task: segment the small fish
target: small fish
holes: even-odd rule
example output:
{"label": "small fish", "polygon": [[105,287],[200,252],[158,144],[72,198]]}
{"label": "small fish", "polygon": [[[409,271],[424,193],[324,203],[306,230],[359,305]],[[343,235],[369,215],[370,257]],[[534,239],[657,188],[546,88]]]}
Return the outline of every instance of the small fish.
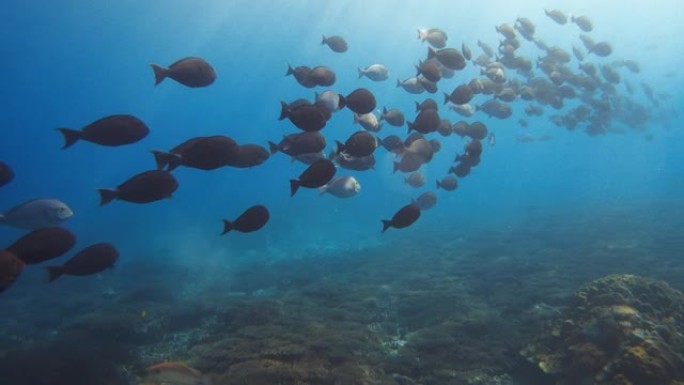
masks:
{"label": "small fish", "polygon": [[60,227],[46,227],[28,233],[18,239],[5,249],[10,252],[22,260],[25,264],[36,264],[59,257],[69,251],[76,243],[76,237],[69,231]]}
{"label": "small fish", "polygon": [[407,227],[414,223],[420,217],[421,213],[421,209],[417,203],[412,203],[403,207],[398,211],[394,215],[391,220],[382,220],[383,227],[382,232],[385,232],[388,228],[393,227],[399,229]]}
{"label": "small fish", "polygon": [[417,203],[421,210],[428,210],[435,206],[437,202],[437,198],[434,192],[425,192],[419,196],[415,201],[415,203]]}
{"label": "small fish", "polygon": [[149,133],[149,129],[145,123],[137,117],[131,115],[119,114],[105,117],[87,125],[80,130],[76,130],[68,128],[58,128],[64,137],[65,142],[63,149],[68,148],[78,141],[82,140],[101,145],[113,147],[135,143],[146,137]]}
{"label": "small fish", "polygon": [[291,196],[294,196],[299,187],[316,188],[323,186],[332,179],[336,172],[336,168],[332,161],[325,159],[319,159],[310,166],[300,175],[298,179],[294,179],[290,180]]}
{"label": "small fish", "polygon": [[340,96],[340,108],[346,107],[357,114],[364,114],[372,112],[376,107],[376,99],[372,92],[364,88],[358,88],[346,96]]}
{"label": "small fish", "polygon": [[31,230],[60,225],[74,215],[73,211],[62,201],[55,199],[35,199],[23,203],[11,209],[0,215],[0,224],[25,229]]}
{"label": "small fish", "polygon": [[320,195],[327,193],[339,198],[349,198],[355,196],[361,190],[361,186],[359,182],[352,176],[341,176],[336,178],[335,178],[325,185],[319,188]]}
{"label": "small fish", "polygon": [[244,233],[253,232],[259,230],[267,223],[270,218],[269,212],[265,206],[261,205],[255,205],[246,210],[233,222],[223,219],[224,229],[221,235],[223,235],[233,230]]}
{"label": "small fish", "polygon": [[383,81],[389,78],[389,71],[385,65],[379,64],[373,64],[363,69],[358,67],[358,78],[365,76],[371,80],[376,81]]}
{"label": "small fish", "polygon": [[0,250],[0,293],[9,288],[20,275],[25,265],[16,255],[8,251]]}
{"label": "small fish", "polygon": [[336,35],[327,37],[323,34],[321,45],[328,45],[331,50],[338,53],[342,53],[348,51],[348,45],[346,41],[343,37]]}
{"label": "small fish", "polygon": [[113,266],[119,256],[118,250],[110,244],[106,243],[100,243],[89,246],[83,249],[61,266],[48,266],[46,268],[49,273],[49,281],[51,282],[63,275],[85,276],[99,273]]}
{"label": "small fish", "polygon": [[150,64],[154,72],[155,78],[155,85],[161,83],[164,79],[168,77],[186,86],[194,88],[201,87],[205,87],[210,85],[216,80],[217,76],[215,71],[208,62],[201,58],[195,57],[186,57],[170,65],[168,69],[156,64]]}
{"label": "small fish", "polygon": [[146,368],[147,374],[144,379],[147,383],[158,385],[166,384],[167,385],[212,385],[212,381],[209,377],[205,376],[199,371],[179,362],[164,362]]}
{"label": "small fish", "polygon": [[100,205],[104,205],[116,199],[134,203],[148,203],[168,198],[170,198],[172,194],[178,187],[178,182],[169,172],[160,170],[151,170],[135,175],[124,182],[114,189],[98,189],[101,199]]}
{"label": "small fish", "polygon": [[14,179],[15,175],[11,168],[5,163],[0,161],[0,187],[7,185],[9,183]]}

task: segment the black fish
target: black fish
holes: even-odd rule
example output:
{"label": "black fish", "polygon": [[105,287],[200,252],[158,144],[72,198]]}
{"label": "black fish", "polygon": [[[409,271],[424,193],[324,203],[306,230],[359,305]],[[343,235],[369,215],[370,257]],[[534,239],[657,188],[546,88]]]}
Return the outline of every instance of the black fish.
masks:
{"label": "black fish", "polygon": [[7,184],[13,180],[15,175],[11,168],[5,163],[4,162],[0,162],[0,187],[1,187]]}
{"label": "black fish", "polygon": [[234,157],[226,165],[239,168],[247,168],[259,165],[265,162],[271,156],[268,150],[262,146],[254,144],[247,144],[238,146]]}
{"label": "black fish", "polygon": [[343,37],[336,35],[328,37],[326,38],[323,34],[321,45],[328,45],[332,51],[340,53],[346,52],[348,48],[348,44]]}
{"label": "black fish", "polygon": [[454,89],[451,94],[444,93],[444,103],[452,102],[454,104],[459,105],[463,105],[469,103],[472,99],[474,95],[470,87],[466,84],[462,84]]}
{"label": "black fish", "polygon": [[238,154],[238,145],[232,138],[220,135],[206,137],[198,137],[189,139],[175,147],[168,152],[153,150],[158,169],[163,169],[168,166],[168,172],[181,165],[187,167],[205,170],[212,170],[228,165],[233,162]]}
{"label": "black fish", "polygon": [[10,245],[6,250],[14,254],[26,264],[36,264],[59,257],[71,249],[76,243],[76,237],[69,231],[60,227],[47,227],[29,232]]}
{"label": "black fish", "polygon": [[280,151],[287,155],[296,157],[303,154],[318,153],[322,151],[326,146],[327,142],[324,136],[319,133],[321,132],[304,132],[302,133],[297,133],[284,136],[282,140],[278,144],[269,141],[270,152],[273,154]]}
{"label": "black fish", "polygon": [[340,108],[346,107],[358,114],[364,114],[372,112],[376,107],[376,100],[373,94],[368,90],[364,88],[358,88],[344,98],[341,94],[340,97]]}
{"label": "black fish", "polygon": [[291,109],[283,102],[281,102],[281,117],[284,116],[288,118],[295,126],[307,132],[318,131],[325,127],[327,119],[325,114],[321,110],[320,106],[312,105],[301,105]]}
{"label": "black fish", "polygon": [[168,77],[186,86],[195,88],[208,86],[216,80],[217,76],[215,70],[204,59],[196,57],[188,57],[177,61],[169,66],[169,68],[164,68],[155,64],[150,64],[155,74],[155,85],[161,83],[164,79]]}
{"label": "black fish", "polygon": [[294,179],[290,180],[291,192],[291,196],[294,196],[299,187],[315,188],[323,186],[332,179],[336,172],[336,168],[332,161],[325,159],[319,159],[310,166],[300,175],[298,179]]}
{"label": "black fish", "polygon": [[298,83],[303,86],[307,88],[312,88],[317,85],[315,81],[310,78],[311,68],[307,66],[299,66],[294,68],[288,65],[288,69],[285,76],[293,75]]}
{"label": "black fish", "polygon": [[105,146],[120,146],[134,143],[139,141],[148,135],[149,129],[146,124],[136,117],[131,115],[120,114],[105,117],[94,122],[86,126],[80,130],[76,130],[67,128],[57,128],[63,134],[65,142],[63,148],[68,148],[79,140],[83,140]]}
{"label": "black fish", "polygon": [[221,235],[225,234],[232,230],[245,233],[255,231],[260,229],[268,222],[270,215],[266,207],[262,205],[256,205],[249,208],[245,211],[233,222],[223,219],[224,229]]}
{"label": "black fish", "polygon": [[49,273],[49,281],[51,282],[63,275],[85,276],[99,273],[113,266],[119,256],[118,250],[110,244],[106,243],[98,243],[85,248],[79,252],[64,264],[60,266],[50,266],[46,267]]}
{"label": "black fish", "polygon": [[371,134],[366,131],[357,131],[348,138],[345,143],[337,142],[337,153],[343,153],[355,157],[363,157],[371,155],[377,147],[377,139]]}
{"label": "black fish", "polygon": [[414,122],[407,122],[409,133],[411,130],[415,130],[421,133],[426,134],[436,131],[442,121],[437,111],[432,109],[428,109],[420,112],[417,116]]}
{"label": "black fish", "polygon": [[437,180],[436,184],[438,189],[441,188],[447,191],[451,191],[455,190],[458,186],[458,180],[454,177],[450,175],[448,175],[441,180]]}
{"label": "black fish", "polygon": [[403,207],[398,211],[394,215],[391,220],[382,220],[383,226],[382,232],[385,232],[388,228],[393,227],[399,229],[407,227],[414,223],[421,215],[421,211],[419,205],[416,203],[412,203]]}
{"label": "black fish", "polygon": [[0,250],[0,293],[2,292],[11,286],[21,273],[25,265],[16,255],[8,251]]}
{"label": "black fish", "polygon": [[160,170],[151,170],[135,175],[120,185],[115,189],[99,189],[101,200],[100,205],[104,205],[115,199],[136,203],[148,203],[171,197],[172,193],[178,188],[178,184],[175,178],[169,172]]}

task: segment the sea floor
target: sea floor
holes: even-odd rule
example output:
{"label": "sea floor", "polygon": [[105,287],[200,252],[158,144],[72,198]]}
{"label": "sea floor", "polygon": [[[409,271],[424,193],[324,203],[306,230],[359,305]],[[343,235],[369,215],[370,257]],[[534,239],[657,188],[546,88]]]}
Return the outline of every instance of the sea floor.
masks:
{"label": "sea floor", "polygon": [[33,282],[9,290],[0,297],[4,316],[0,319],[0,375],[3,384],[123,385],[140,383],[147,366],[164,361],[180,361],[212,376],[213,385],[309,384],[536,385],[554,385],[555,381],[521,356],[520,351],[536,337],[546,332],[579,287],[595,279],[620,272],[664,280],[676,289],[684,289],[684,204],[660,204],[656,205],[608,206],[588,210],[553,213],[532,209],[511,221],[464,231],[405,229],[406,237],[386,245],[359,252],[301,256],[271,262],[266,258],[220,269],[161,264],[156,261],[126,264],[96,280],[65,280],[53,288],[27,289]]}

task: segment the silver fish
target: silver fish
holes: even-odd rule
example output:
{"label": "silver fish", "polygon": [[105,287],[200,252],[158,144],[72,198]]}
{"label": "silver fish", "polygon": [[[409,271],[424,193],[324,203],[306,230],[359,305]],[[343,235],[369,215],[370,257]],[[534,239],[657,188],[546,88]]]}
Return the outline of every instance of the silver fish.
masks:
{"label": "silver fish", "polygon": [[46,227],[57,226],[73,216],[73,211],[62,201],[55,199],[35,199],[20,204],[0,215],[0,224],[30,230],[34,230]]}
{"label": "silver fish", "polygon": [[349,198],[354,196],[361,190],[361,186],[359,182],[352,176],[341,176],[334,179],[327,184],[319,188],[319,191],[321,195],[328,193],[336,197],[341,198]]}

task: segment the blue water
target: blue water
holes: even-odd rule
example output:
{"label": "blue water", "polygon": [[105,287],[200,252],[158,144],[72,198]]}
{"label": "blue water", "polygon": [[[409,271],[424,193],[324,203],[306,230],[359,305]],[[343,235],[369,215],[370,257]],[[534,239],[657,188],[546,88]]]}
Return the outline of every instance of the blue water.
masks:
{"label": "blue water", "polygon": [[[0,159],[13,167],[17,179],[0,190],[0,211],[32,198],[53,197],[65,201],[76,214],[64,225],[78,235],[78,249],[96,242],[110,242],[120,249],[122,266],[147,261],[195,268],[237,265],[254,260],[269,262],[319,253],[362,255],[363,250],[409,239],[418,246],[429,232],[459,235],[475,228],[505,226],[530,211],[571,216],[596,212],[606,206],[660,207],[668,202],[681,202],[684,185],[684,135],[679,128],[684,101],[682,67],[684,41],[683,6],[675,0],[629,3],[622,1],[480,1],[476,2],[420,1],[241,1],[87,2],[71,0],[56,2],[10,0],[0,10],[1,74]],[[624,132],[591,137],[580,129],[570,132],[548,120],[555,111],[547,106],[545,116],[528,118],[529,128],[519,126],[527,102],[515,101],[513,117],[502,121],[479,113],[466,121],[482,120],[498,139],[495,148],[485,147],[481,162],[454,192],[437,191],[439,204],[406,230],[391,229],[381,235],[381,221],[424,191],[435,191],[435,180],[442,177],[466,141],[454,135],[442,139],[442,151],[423,169],[428,181],[420,190],[404,184],[402,173],[392,174],[392,156],[379,148],[376,169],[362,173],[339,169],[337,175],[355,175],[363,187],[359,195],[345,201],[304,189],[290,198],[288,180],[300,174],[306,166],[275,153],[265,164],[249,169],[224,168],[209,172],[185,168],[173,172],[181,184],[172,199],[139,206],[118,200],[100,208],[97,188],[116,186],[134,174],[155,168],[150,149],[167,150],[193,136],[227,135],[242,143],[266,145],[298,130],[288,120],[278,121],[281,100],[312,99],[314,93],[284,75],[288,65],[329,65],[338,75],[333,89],[345,94],[361,86],[372,90],[381,106],[399,108],[413,121],[414,102],[432,96],[441,104],[442,94],[480,74],[474,64],[439,83],[439,94],[411,95],[395,87],[396,80],[414,76],[414,64],[425,55],[427,44],[416,39],[417,28],[441,27],[449,34],[448,46],[458,48],[465,41],[478,57],[477,39],[496,47],[499,37],[493,26],[525,15],[537,23],[537,37],[569,50],[581,31],[574,25],[559,26],[544,15],[543,8],[557,8],[591,17],[595,27],[590,36],[613,43],[614,53],[607,58],[588,57],[597,64],[629,59],[639,62],[642,73],[619,72],[637,88],[631,99],[649,108],[652,116],[644,131],[613,123]],[[57,127],[79,128],[99,118],[116,113],[134,114],[151,128],[150,136],[132,145],[111,149],[81,141],[65,151]],[[169,79],[155,87],[149,63],[168,65],[185,56],[201,56],[217,70],[218,80],[207,88],[189,89]],[[263,230],[250,234],[231,233],[220,238],[221,218],[234,218],[254,203],[268,206],[272,218]],[[329,146],[357,130],[349,109],[336,113],[323,131]],[[21,290],[50,295],[42,268],[31,266],[5,297]],[[382,62],[391,70],[390,79],[382,83],[357,78],[356,68]],[[319,44],[322,35],[342,34],[351,48],[341,55]],[[649,84],[657,95],[667,95],[655,109],[640,90],[639,83]],[[550,142],[519,143],[515,137],[524,133],[552,135]],[[0,231],[0,244],[9,244],[24,232],[4,226]],[[523,39],[519,53],[536,59],[540,51]],[[379,135],[405,134],[405,128],[385,126]],[[463,118],[441,106],[440,113],[454,123]],[[485,102],[489,97],[479,94],[472,104]]]}

